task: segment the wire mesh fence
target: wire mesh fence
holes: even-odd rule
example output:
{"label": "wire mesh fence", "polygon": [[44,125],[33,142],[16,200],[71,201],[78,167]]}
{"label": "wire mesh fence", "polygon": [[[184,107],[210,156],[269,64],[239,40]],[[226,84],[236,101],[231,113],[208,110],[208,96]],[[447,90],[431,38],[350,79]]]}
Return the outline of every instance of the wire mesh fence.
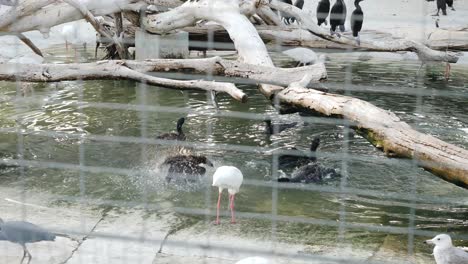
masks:
{"label": "wire mesh fence", "polygon": [[[200,91],[178,91],[126,80],[76,80],[50,84],[15,82],[0,82],[0,216],[4,221],[23,220],[37,224],[58,235],[55,242],[41,242],[28,246],[33,256],[32,263],[232,263],[249,256],[263,256],[279,263],[425,263],[432,261],[431,250],[423,241],[440,233],[448,233],[458,245],[468,241],[468,204],[466,190],[444,181],[418,167],[418,161],[390,158],[374,147],[357,130],[354,122],[343,119],[298,113],[284,114],[278,101],[266,99],[258,90],[257,83],[251,80],[221,76],[178,72],[156,72],[154,76],[182,80],[213,80],[234,83],[250,96],[247,103],[239,103],[226,95]],[[328,79],[323,85],[331,93],[359,98],[393,112],[416,129],[462,147],[468,147],[468,105],[466,101],[466,75],[464,66],[453,67],[451,81],[442,80],[441,65],[427,66],[419,74],[420,63],[415,60],[396,60],[385,55],[345,50],[313,49],[328,56],[326,63]],[[217,168],[225,165],[237,166],[243,173],[244,180],[235,200],[237,223],[231,224],[227,193],[223,194],[221,202],[221,224],[215,225],[218,188],[212,186],[212,177]],[[311,183],[278,181],[297,176],[302,166],[286,167],[280,162],[285,155],[309,159],[329,170]],[[91,50],[76,46],[68,50],[60,44],[47,48],[46,63],[57,63],[94,61]],[[196,167],[197,173],[175,173],[176,180],[169,179],[170,169],[165,163],[169,157],[190,155],[206,157],[210,164],[189,164],[191,171]],[[216,43],[211,33],[206,40],[192,43],[198,49],[207,49],[208,56],[221,56],[227,59],[236,59],[232,44]],[[0,263],[13,263],[21,258],[21,247],[11,243],[0,232]],[[276,67],[294,67],[295,63],[281,52],[291,47],[275,44],[268,47]],[[163,134],[176,131],[176,121],[182,117],[186,118],[182,128],[185,140],[157,138]],[[314,138],[321,138],[317,152],[308,150]],[[424,18],[419,32],[424,36],[429,26]],[[19,41],[7,48],[17,48],[16,54],[22,54]],[[265,120],[271,120],[273,128],[270,132]],[[289,128],[281,132],[283,124],[291,124]],[[192,51],[191,58],[199,55]]]}

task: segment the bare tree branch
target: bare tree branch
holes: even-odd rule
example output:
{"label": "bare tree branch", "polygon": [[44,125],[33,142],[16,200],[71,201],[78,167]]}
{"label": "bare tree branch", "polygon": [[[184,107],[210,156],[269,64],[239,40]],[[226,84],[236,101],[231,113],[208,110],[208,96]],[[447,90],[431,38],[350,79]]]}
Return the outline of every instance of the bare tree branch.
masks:
{"label": "bare tree branch", "polygon": [[214,91],[227,93],[237,100],[243,102],[247,101],[247,95],[233,84],[229,83],[199,80],[180,81],[156,77],[137,71],[125,66],[123,61],[104,61],[95,63],[69,64],[41,64],[37,65],[9,63],[0,63],[0,80],[7,80],[12,81],[19,80],[27,82],[54,82],[70,80],[86,80],[109,79],[128,79],[168,88],[174,89]]}
{"label": "bare tree branch", "polygon": [[43,57],[43,55],[39,48],[28,38],[24,35],[25,34],[20,33],[16,35],[20,40],[33,50],[36,54],[42,57]]}

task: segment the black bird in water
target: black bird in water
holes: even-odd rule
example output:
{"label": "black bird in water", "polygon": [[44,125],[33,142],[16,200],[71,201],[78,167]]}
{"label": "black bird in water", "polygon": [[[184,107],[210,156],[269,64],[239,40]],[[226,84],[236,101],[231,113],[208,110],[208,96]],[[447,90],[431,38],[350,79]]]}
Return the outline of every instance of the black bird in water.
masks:
{"label": "black bird in water", "polygon": [[328,0],[320,0],[320,1],[317,6],[316,13],[318,24],[319,27],[322,23],[326,23],[324,24],[327,25],[327,21],[326,20],[329,14],[330,10],[330,1]]}
{"label": "black bird in water", "polygon": [[182,130],[182,127],[185,121],[185,118],[181,117],[177,122],[177,126],[176,127],[177,133],[165,133],[157,137],[157,139],[174,140],[176,140],[185,141],[186,137]]}
{"label": "black bird in water", "polygon": [[[299,167],[294,170],[290,177],[285,176],[278,178],[278,182],[306,183],[319,183],[327,179],[333,179],[341,177],[338,171],[332,168],[328,168],[321,165],[317,162],[316,157],[305,159],[301,159],[299,163],[297,160],[295,166],[299,165]],[[315,153],[319,145],[320,141],[317,136],[313,141],[311,147],[311,151]],[[280,162],[280,169],[282,167]]]}
{"label": "black bird in water", "polygon": [[[445,0],[436,0],[437,6],[437,13],[433,16],[439,16],[440,9],[441,11],[442,9],[442,14],[445,15],[447,15],[446,9],[447,5],[447,1]],[[425,0],[429,2],[435,1],[433,0]],[[453,0],[452,2],[452,7],[453,5]]]}
{"label": "black bird in water", "polygon": [[317,163],[311,163],[306,165],[305,165],[298,168],[292,173],[291,177],[282,177],[278,178],[278,182],[304,183],[319,183],[327,179],[333,179],[341,177],[340,173],[336,170],[332,168],[328,168],[321,165]]}
{"label": "black bird in water", "polygon": [[298,122],[289,123],[285,124],[274,124],[274,125],[270,122],[272,121],[268,119],[264,121],[266,125],[265,129],[267,134],[273,135],[271,134],[279,133],[289,128],[295,127],[298,123]]}
{"label": "black bird in water", "polygon": [[[278,157],[279,169],[290,168],[298,167],[307,164],[316,160],[315,153],[320,143],[320,138],[316,137],[312,140],[312,142],[310,148],[310,152],[306,152],[305,151],[304,156],[290,155],[282,155]],[[293,148],[289,150],[298,150],[295,148]],[[312,156],[309,155],[312,154]]]}
{"label": "black bird in water", "polygon": [[165,166],[169,166],[168,172],[166,176],[167,183],[172,181],[170,180],[182,180],[186,182],[195,182],[198,180],[199,176],[203,176],[206,172],[206,168],[203,166],[205,165],[213,167],[213,163],[204,156],[194,155],[177,155],[166,158],[162,165]]}
{"label": "black bird in water", "polygon": [[360,45],[360,41],[359,34],[362,28],[364,17],[364,15],[360,5],[360,2],[364,0],[355,0],[354,3],[356,9],[353,12],[351,16],[351,27],[353,34],[353,35],[356,39],[357,44]]}
{"label": "black bird in water", "polygon": [[[339,27],[341,32],[345,32],[345,24],[347,12],[346,6],[343,0],[337,0],[333,6],[331,10],[330,16],[331,34],[335,34],[337,26],[338,27]],[[338,36],[340,36],[339,33]]]}

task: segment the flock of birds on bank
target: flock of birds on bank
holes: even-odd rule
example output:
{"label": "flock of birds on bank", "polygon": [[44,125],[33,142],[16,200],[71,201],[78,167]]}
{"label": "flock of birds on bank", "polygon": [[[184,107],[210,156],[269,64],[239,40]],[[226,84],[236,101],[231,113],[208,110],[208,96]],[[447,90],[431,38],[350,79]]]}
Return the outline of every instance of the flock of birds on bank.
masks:
{"label": "flock of birds on bank", "polygon": [[[335,31],[338,27],[342,33],[345,31],[345,25],[347,13],[347,9],[344,0],[336,0],[335,4],[331,7],[330,0],[320,0],[317,6],[316,13],[318,27],[323,24],[328,25],[327,19],[330,15],[330,31],[332,35],[337,35],[339,38],[341,35]],[[357,44],[360,45],[359,33],[363,27],[364,14],[360,5],[361,0],[354,0],[355,9],[352,13],[350,22],[353,35],[356,39]],[[289,16],[283,12],[280,12],[280,16],[284,23],[288,25],[296,21],[294,17]],[[302,9],[304,4],[303,0],[297,0],[293,5],[301,9]],[[292,0],[279,0],[282,2],[292,5]]]}
{"label": "flock of birds on bank", "polygon": [[[330,33],[339,37],[342,36],[336,32],[338,27],[341,32],[345,32],[345,25],[347,14],[347,9],[344,0],[337,0],[332,7],[330,1],[331,0],[320,0],[317,6],[316,12],[317,23],[319,27],[323,24],[328,25],[327,19],[330,15],[329,22],[330,20]],[[363,0],[354,0],[355,10],[351,13],[350,23],[353,36],[356,39],[357,45],[360,45],[359,33],[362,29],[364,18],[364,13],[360,4]],[[443,15],[447,15],[447,6],[455,11],[453,6],[454,2],[453,0],[425,0],[429,2],[436,1],[437,7],[437,13],[434,15],[438,17],[441,10]],[[296,21],[295,17],[290,16],[281,11],[279,14],[283,22],[287,25],[294,23]],[[304,0],[297,0],[294,4],[295,7],[302,9],[304,4]],[[293,5],[292,0],[279,0],[282,2]]]}

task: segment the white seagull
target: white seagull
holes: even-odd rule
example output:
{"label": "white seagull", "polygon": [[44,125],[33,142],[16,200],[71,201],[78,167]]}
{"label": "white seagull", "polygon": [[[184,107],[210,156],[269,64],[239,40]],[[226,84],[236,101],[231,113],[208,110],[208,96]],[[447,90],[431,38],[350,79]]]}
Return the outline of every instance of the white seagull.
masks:
{"label": "white seagull", "polygon": [[219,193],[217,207],[217,215],[215,224],[220,224],[219,216],[221,197],[223,189],[228,189],[229,197],[229,206],[231,210],[231,223],[235,223],[234,204],[235,194],[238,192],[243,181],[243,175],[241,171],[237,168],[233,166],[220,166],[215,172],[213,176],[213,182],[212,186],[217,186],[219,189]]}
{"label": "white seagull", "polygon": [[435,245],[433,252],[434,257],[437,264],[468,264],[468,253],[461,248],[455,247],[452,245],[452,241],[450,236],[446,234],[440,234],[430,240],[426,240],[425,243]]}

